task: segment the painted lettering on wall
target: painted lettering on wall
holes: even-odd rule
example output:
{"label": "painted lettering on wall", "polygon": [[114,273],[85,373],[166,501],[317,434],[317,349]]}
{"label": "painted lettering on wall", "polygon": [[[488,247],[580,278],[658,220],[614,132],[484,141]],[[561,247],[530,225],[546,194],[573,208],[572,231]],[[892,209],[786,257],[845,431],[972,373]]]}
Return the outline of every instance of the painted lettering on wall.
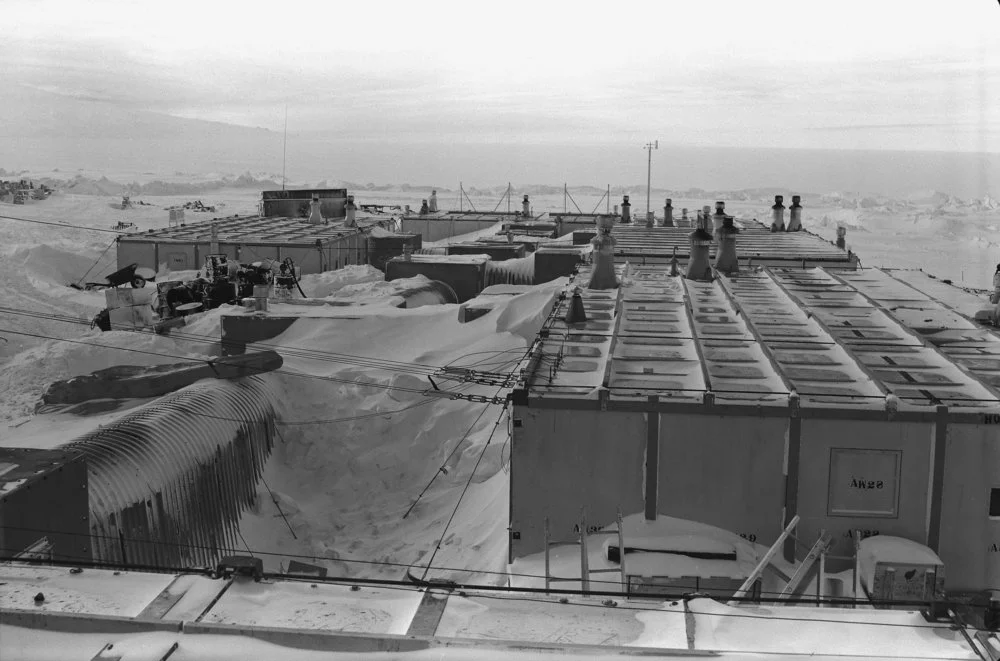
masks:
{"label": "painted lettering on wall", "polygon": [[[869,537],[875,536],[880,534],[880,530],[857,530],[860,539],[865,539]],[[854,530],[848,530],[844,533],[844,537],[854,539]]]}
{"label": "painted lettering on wall", "polygon": [[994,544],[989,545],[988,552],[992,553],[996,553],[1000,552],[1000,546],[996,543],[992,543]]}
{"label": "painted lettering on wall", "polygon": [[[598,532],[602,527],[595,525],[587,525],[587,533],[592,534]],[[579,534],[580,532],[580,528],[579,524],[575,524],[572,532]]]}
{"label": "painted lettering on wall", "polygon": [[863,478],[853,478],[851,482],[851,487],[857,489],[876,490],[880,490],[884,488],[885,484],[883,480],[867,480]]}
{"label": "painted lettering on wall", "polygon": [[984,420],[984,424],[1000,424],[1000,413],[988,413],[983,416]]}
{"label": "painted lettering on wall", "polygon": [[752,543],[756,543],[757,536],[753,533],[739,533],[740,537]]}

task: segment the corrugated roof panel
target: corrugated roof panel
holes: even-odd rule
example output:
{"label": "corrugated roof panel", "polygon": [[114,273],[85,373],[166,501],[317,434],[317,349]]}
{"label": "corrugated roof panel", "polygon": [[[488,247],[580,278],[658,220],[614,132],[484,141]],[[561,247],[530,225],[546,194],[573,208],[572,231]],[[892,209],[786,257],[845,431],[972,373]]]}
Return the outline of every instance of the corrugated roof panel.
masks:
{"label": "corrugated roof panel", "polygon": [[[955,345],[965,346],[980,339],[978,331],[968,327],[967,321],[954,316],[941,304],[900,283],[893,283],[890,276],[880,271],[832,274],[821,269],[794,272],[783,270],[773,272],[775,279],[829,328],[838,341],[859,357],[886,389],[910,405],[934,405],[945,402],[951,406],[980,408],[994,405],[998,400],[990,389],[942,351],[937,350],[913,328],[894,314],[903,305],[912,313],[924,308],[935,314],[920,316],[920,324],[953,321],[962,328],[956,329]],[[847,319],[832,308],[815,304],[818,299],[834,291],[844,306],[856,314]],[[881,303],[870,295],[887,297]],[[938,326],[932,326],[935,333],[942,332]]]}
{"label": "corrugated roof panel", "polygon": [[301,219],[274,217],[247,216],[213,219],[185,225],[153,229],[145,232],[120,236],[121,242],[148,242],[152,241],[206,243],[212,240],[212,225],[216,226],[217,240],[221,243],[265,243],[314,244],[317,240],[324,241],[334,240],[358,232],[358,228],[344,227],[342,222],[322,225],[313,225]]}
{"label": "corrugated roof panel", "polygon": [[[852,256],[823,239],[809,232],[774,233],[756,220],[738,219],[734,223],[742,229],[737,236],[737,251],[742,263],[752,259],[754,264],[785,264],[806,261],[810,264],[822,264],[851,269],[855,268],[856,262]],[[678,259],[688,260],[691,228],[673,227],[658,227],[648,228],[642,223],[619,224],[614,227],[613,235],[616,240],[615,251],[618,260],[669,260],[676,248]]]}
{"label": "corrugated roof panel", "polygon": [[803,405],[840,405],[856,407],[884,407],[884,393],[857,362],[817,320],[797,303],[765,272],[750,272],[733,278],[725,278],[724,283],[758,334],[784,376],[799,395]]}
{"label": "corrugated roof panel", "polygon": [[[790,389],[798,394],[801,405],[859,409],[886,408],[888,395],[896,395],[903,407],[949,406],[972,408],[994,407],[998,400],[990,386],[1000,385],[1000,339],[928,297],[901,289],[878,274],[796,268],[756,269],[702,283],[671,275],[666,265],[630,266],[620,289],[599,292],[582,290],[589,321],[570,327],[562,320],[568,299],[543,331],[542,360],[527,384],[531,395],[555,394],[596,399],[604,387],[614,399],[667,398],[701,402],[709,391],[717,401],[745,404],[787,401]],[[884,306],[868,297],[868,292],[889,297]],[[577,282],[588,282],[589,268],[577,276]]]}

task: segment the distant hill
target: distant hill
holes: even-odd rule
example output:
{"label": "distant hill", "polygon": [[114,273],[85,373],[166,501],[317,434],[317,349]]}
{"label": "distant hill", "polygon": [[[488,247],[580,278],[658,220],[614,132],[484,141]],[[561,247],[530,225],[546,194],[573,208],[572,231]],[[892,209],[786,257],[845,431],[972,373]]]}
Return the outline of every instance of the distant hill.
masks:
{"label": "distant hill", "polygon": [[276,163],[280,168],[282,153],[282,135],[265,129],[243,127],[224,123],[174,117],[151,110],[136,110],[121,108],[109,103],[65,96],[20,85],[4,87],[3,96],[4,116],[0,126],[0,159],[16,167],[74,170],[80,167],[101,171],[172,172],[176,170],[208,172],[242,172],[248,170],[273,170]]}

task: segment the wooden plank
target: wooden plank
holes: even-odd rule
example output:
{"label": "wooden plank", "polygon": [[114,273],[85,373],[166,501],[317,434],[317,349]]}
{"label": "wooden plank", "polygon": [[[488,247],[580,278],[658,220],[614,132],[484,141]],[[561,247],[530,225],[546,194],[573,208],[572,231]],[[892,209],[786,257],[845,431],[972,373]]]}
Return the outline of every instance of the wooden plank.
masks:
{"label": "wooden plank", "polygon": [[824,531],[807,554],[787,583],[785,587],[778,596],[779,601],[789,598],[798,588],[810,571],[816,561],[828,548],[832,538]]}
{"label": "wooden plank", "polygon": [[762,558],[757,565],[744,582],[742,586],[734,593],[733,599],[728,602],[728,606],[735,606],[739,604],[739,598],[744,597],[750,590],[755,582],[760,576],[764,569],[782,546],[785,540],[798,523],[801,518],[796,514],[792,519]]}
{"label": "wooden plank", "polygon": [[432,590],[427,589],[424,594],[415,614],[409,625],[406,636],[434,636],[448,602],[449,594],[435,595]]}

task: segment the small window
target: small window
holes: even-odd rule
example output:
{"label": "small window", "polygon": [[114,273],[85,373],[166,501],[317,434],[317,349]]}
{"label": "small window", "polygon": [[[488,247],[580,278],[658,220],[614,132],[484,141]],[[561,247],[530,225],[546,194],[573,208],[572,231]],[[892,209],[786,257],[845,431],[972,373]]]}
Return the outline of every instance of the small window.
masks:
{"label": "small window", "polygon": [[994,517],[1000,517],[1000,488],[992,488],[990,492],[989,516]]}

